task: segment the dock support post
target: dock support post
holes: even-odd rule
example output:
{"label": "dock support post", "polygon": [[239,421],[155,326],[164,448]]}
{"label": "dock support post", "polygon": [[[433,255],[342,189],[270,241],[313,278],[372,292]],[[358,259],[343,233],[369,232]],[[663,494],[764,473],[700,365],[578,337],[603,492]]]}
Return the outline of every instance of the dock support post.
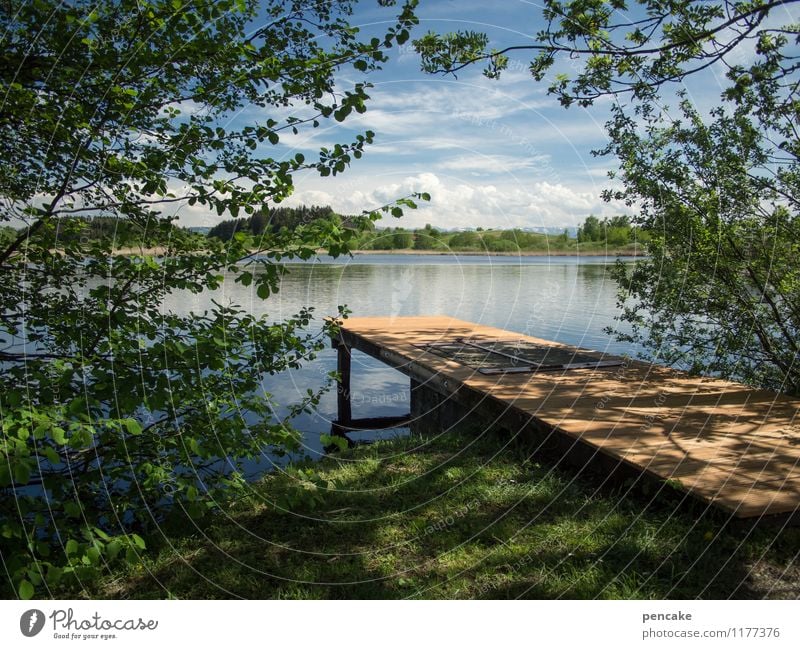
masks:
{"label": "dock support post", "polygon": [[337,369],[339,376],[337,383],[337,423],[344,426],[349,426],[352,422],[351,391],[351,350],[347,347],[343,341],[338,341],[337,350],[338,354],[337,363]]}
{"label": "dock support post", "polygon": [[351,399],[351,358],[352,350],[345,340],[339,338],[332,341],[333,345],[337,350],[337,419],[331,422],[331,435],[345,438],[350,446],[356,444],[348,437],[347,432],[371,430],[383,430],[391,428],[404,427],[409,425],[411,418],[411,414],[360,418],[353,418]]}

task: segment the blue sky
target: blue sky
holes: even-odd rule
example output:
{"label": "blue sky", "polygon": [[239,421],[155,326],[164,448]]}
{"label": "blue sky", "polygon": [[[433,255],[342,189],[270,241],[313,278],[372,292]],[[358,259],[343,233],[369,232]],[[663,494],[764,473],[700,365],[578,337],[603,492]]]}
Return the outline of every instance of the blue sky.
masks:
{"label": "blue sky", "polygon": [[[427,191],[433,200],[416,211],[408,211],[401,221],[385,220],[382,225],[422,226],[427,223],[444,228],[568,227],[578,225],[589,213],[605,216],[626,212],[625,205],[604,203],[599,194],[610,183],[606,173],[614,167],[614,159],[593,157],[591,151],[604,145],[608,102],[600,102],[588,110],[575,106],[565,110],[554,97],[546,95],[546,83],[534,81],[527,70],[531,52],[521,52],[498,81],[484,78],[479,66],[460,72],[458,78],[426,75],[419,70],[419,60],[410,42],[389,52],[390,60],[382,70],[366,76],[373,85],[366,114],[351,116],[343,125],[330,121],[319,128],[283,138],[275,153],[290,156],[299,151],[310,157],[322,146],[351,141],[352,135],[369,129],[376,132],[375,144],[341,176],[322,178],[313,172],[296,175],[296,191],[286,205],[329,204],[340,213],[359,213],[415,191]],[[523,44],[541,28],[541,7],[532,1],[508,0],[493,3],[464,0],[421,0],[419,8],[420,24],[411,35],[415,39],[430,30],[443,32],[464,29],[488,32],[494,47]],[[389,26],[376,21],[393,17],[391,10],[379,9],[375,0],[362,0],[351,22],[367,33]],[[180,220],[187,225],[211,225],[221,218],[188,208]],[[354,69],[341,75],[342,87],[365,77]],[[720,94],[706,81],[699,92],[711,101]],[[235,121],[254,117],[242,114]]]}

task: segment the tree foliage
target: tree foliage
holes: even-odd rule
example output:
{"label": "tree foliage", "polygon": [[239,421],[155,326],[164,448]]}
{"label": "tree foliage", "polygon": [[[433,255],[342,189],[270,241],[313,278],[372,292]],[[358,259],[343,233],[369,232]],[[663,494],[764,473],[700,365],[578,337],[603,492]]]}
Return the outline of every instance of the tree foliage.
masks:
{"label": "tree foliage", "polygon": [[208,232],[208,236],[227,241],[231,239],[236,232],[246,232],[256,236],[261,235],[268,231],[275,233],[284,228],[292,229],[319,220],[325,220],[335,216],[331,206],[302,206],[294,208],[281,206],[270,209],[266,208],[259,209],[252,216],[245,218],[225,220],[217,224]]}
{"label": "tree foliage", "polygon": [[600,242],[613,246],[624,246],[636,240],[642,240],[642,235],[631,225],[630,218],[626,215],[619,215],[609,218],[600,219],[593,215],[589,215],[578,229],[577,234],[577,239],[579,243]]}
{"label": "tree foliage", "polygon": [[[343,172],[375,135],[368,131],[346,143],[323,149],[311,160],[275,148],[285,133],[365,111],[368,83],[343,84],[338,72],[363,73],[380,67],[387,49],[406,40],[415,20],[412,0],[399,9],[381,37],[364,39],[347,21],[353,3],[345,0],[188,0],[80,0],[68,3],[41,0],[2,4],[0,138],[0,222],[16,229],[0,238],[0,536],[6,585],[21,597],[47,593],[65,576],[89,578],[109,561],[136,560],[156,522],[175,510],[197,518],[242,490],[241,463],[271,448],[278,454],[297,448],[298,434],[291,428],[291,414],[316,404],[317,391],[293,406],[286,419],[274,417],[268,377],[311,359],[334,324],[313,332],[310,308],[279,324],[251,315],[235,304],[216,303],[204,313],[171,312],[163,300],[176,292],[200,293],[218,288],[224,280],[240,282],[264,299],[277,289],[283,257],[311,258],[319,245],[337,255],[348,250],[348,232],[333,223],[314,223],[264,234],[258,243],[267,251],[256,261],[249,237],[238,234],[224,245],[173,226],[179,210],[192,207],[235,217],[277,203],[293,191],[293,173],[308,169],[325,176]],[[116,248],[127,245],[164,247],[163,257],[115,255]],[[120,221],[113,233],[94,230],[87,216]],[[359,217],[366,223],[403,208],[395,204]],[[246,110],[252,119],[232,119]]]}
{"label": "tree foliage", "polygon": [[[608,147],[597,153],[617,156],[623,189],[605,191],[605,198],[625,201],[636,211],[632,223],[647,232],[650,258],[634,267],[618,265],[623,320],[629,325],[620,337],[643,345],[652,357],[700,372],[711,372],[792,394],[800,394],[800,366],[797,361],[800,326],[800,278],[795,260],[798,252],[798,210],[800,98],[798,94],[800,27],[794,18],[798,0],[635,0],[545,0],[543,15],[546,26],[531,44],[513,44],[489,50],[487,36],[465,32],[445,35],[429,34],[414,42],[428,71],[454,72],[479,61],[487,62],[485,74],[497,77],[508,64],[508,56],[515,51],[535,51],[529,69],[536,80],[548,79],[549,89],[565,105],[591,106],[600,97],[613,98]],[[693,104],[682,83],[691,79],[720,86],[719,98],[711,110]]]}
{"label": "tree foliage", "polygon": [[443,248],[442,233],[430,225],[432,224],[426,224],[423,229],[419,229],[414,232],[414,239],[413,248],[416,250],[431,250]]}

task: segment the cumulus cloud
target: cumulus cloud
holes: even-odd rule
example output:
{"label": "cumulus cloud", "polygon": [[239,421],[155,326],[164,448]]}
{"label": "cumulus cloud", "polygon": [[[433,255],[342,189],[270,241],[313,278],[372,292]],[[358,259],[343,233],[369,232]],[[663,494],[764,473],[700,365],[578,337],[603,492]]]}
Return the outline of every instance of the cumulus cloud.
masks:
{"label": "cumulus cloud", "polygon": [[456,178],[443,178],[433,173],[422,173],[371,187],[333,192],[315,190],[300,190],[286,204],[326,203],[341,213],[360,213],[363,209],[375,207],[415,192],[427,192],[431,194],[431,203],[421,203],[419,210],[408,210],[401,221],[385,220],[382,225],[402,225],[408,227],[420,227],[427,223],[443,228],[473,228],[478,226],[499,228],[524,227],[567,227],[577,225],[589,214],[608,215],[624,212],[624,206],[607,204],[599,197],[600,189],[591,185],[582,187],[542,181],[527,186],[508,184],[472,183]]}

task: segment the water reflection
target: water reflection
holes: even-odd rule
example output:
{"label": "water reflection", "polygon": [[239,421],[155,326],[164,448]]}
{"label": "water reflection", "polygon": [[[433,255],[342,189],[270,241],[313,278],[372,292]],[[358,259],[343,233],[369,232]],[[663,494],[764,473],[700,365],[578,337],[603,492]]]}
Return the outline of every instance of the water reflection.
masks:
{"label": "water reflection", "polygon": [[[317,318],[336,313],[338,305],[347,305],[355,316],[445,315],[569,344],[616,353],[628,352],[627,346],[614,340],[604,329],[615,324],[617,286],[610,275],[611,265],[602,260],[585,260],[546,258],[501,258],[411,257],[376,255],[328,263],[291,264],[281,282],[280,292],[265,301],[256,297],[254,287],[245,287],[228,279],[219,290],[198,295],[178,294],[171,296],[165,306],[178,312],[203,311],[211,306],[210,300],[238,303],[255,315],[266,315],[276,322],[296,314],[302,306],[314,306]],[[402,414],[409,409],[408,379],[373,359],[357,352],[353,358],[352,397],[355,417],[371,417]],[[335,351],[327,349],[314,361],[301,369],[266,378],[262,387],[281,405],[299,400],[307,389],[321,386],[328,372],[336,369]],[[327,433],[336,414],[336,396],[334,391],[323,398],[317,413],[296,419],[296,426],[308,434],[306,452],[314,458],[323,452],[318,434]],[[253,465],[254,472],[270,465],[267,457],[262,465]],[[399,433],[391,430],[383,436]]]}

